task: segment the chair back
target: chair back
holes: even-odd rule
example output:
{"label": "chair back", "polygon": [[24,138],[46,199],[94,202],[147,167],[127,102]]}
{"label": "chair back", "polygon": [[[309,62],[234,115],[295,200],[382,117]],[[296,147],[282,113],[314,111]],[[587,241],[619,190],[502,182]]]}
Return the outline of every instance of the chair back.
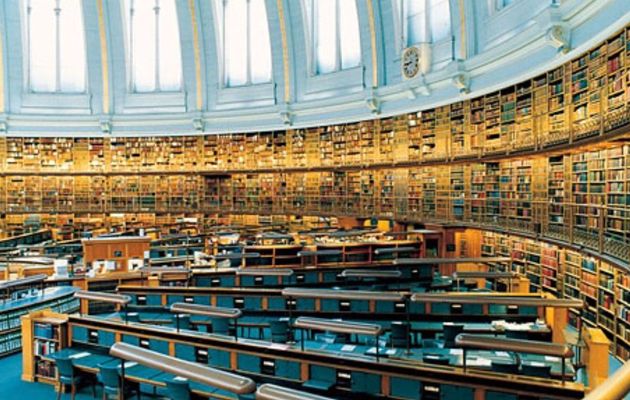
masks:
{"label": "chair back", "polygon": [[128,312],[126,316],[126,321],[131,322],[139,322],[140,320],[139,313],[137,312]]}
{"label": "chair back", "polygon": [[68,357],[59,357],[55,359],[56,366],[60,377],[68,378],[72,378],[74,375],[74,369],[73,362],[72,358]]}
{"label": "chair back", "polygon": [[191,395],[190,386],[188,380],[175,378],[166,381],[167,396],[173,400],[191,400]]}
{"label": "chair back", "polygon": [[190,315],[186,314],[179,316],[179,327],[180,329],[189,330],[191,329],[191,319]]}
{"label": "chair back", "polygon": [[443,324],[444,340],[444,347],[449,348],[455,347],[455,337],[464,331],[464,324]]}
{"label": "chair back", "polygon": [[546,378],[551,378],[551,365],[534,365],[527,363],[529,364],[521,364],[521,371],[523,375]]}
{"label": "chair back", "polygon": [[391,325],[391,335],[393,338],[402,339],[408,337],[409,333],[409,324],[405,322],[401,323],[397,322],[393,322]]}
{"label": "chair back", "polygon": [[114,366],[102,365],[98,365],[99,371],[99,378],[104,387],[119,389],[120,385],[120,377],[118,368],[118,364],[117,362]]}
{"label": "chair back", "polygon": [[391,325],[391,342],[394,347],[406,347],[409,340],[409,324],[405,322],[399,323],[401,322],[393,322]]}
{"label": "chair back", "polygon": [[272,342],[277,343],[283,343],[288,341],[288,337],[289,329],[288,321],[283,319],[278,320],[274,320],[270,321],[270,326]]}
{"label": "chair back", "polygon": [[215,318],[211,318],[212,328],[212,333],[220,334],[225,335],[229,335],[229,318],[213,317]]}

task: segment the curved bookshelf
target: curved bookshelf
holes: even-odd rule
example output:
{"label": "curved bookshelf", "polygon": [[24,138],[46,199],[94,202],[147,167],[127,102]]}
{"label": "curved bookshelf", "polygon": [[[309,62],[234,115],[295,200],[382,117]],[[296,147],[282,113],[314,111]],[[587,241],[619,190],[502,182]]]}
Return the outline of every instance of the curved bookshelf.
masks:
{"label": "curved bookshelf", "polygon": [[0,137],[0,229],[16,234],[31,214],[39,214],[44,226],[77,226],[93,218],[114,218],[112,214],[132,214],[134,222],[160,225],[182,215],[213,221],[230,214],[352,216],[471,227],[531,237],[571,248],[627,270],[630,257],[630,26],[594,48],[561,66],[539,76],[486,95],[429,110],[360,122],[272,132],[193,136],[67,138],[39,137]]}

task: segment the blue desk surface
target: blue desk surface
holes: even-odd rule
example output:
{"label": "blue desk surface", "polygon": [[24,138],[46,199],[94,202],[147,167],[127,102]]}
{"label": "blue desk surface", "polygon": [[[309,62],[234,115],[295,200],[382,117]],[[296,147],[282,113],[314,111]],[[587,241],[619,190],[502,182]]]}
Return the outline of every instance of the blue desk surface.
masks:
{"label": "blue desk surface", "polygon": [[[407,355],[405,349],[399,348],[379,347],[379,356],[385,358],[413,361],[422,363],[424,355],[435,355],[449,358],[449,365],[459,367],[463,366],[463,349],[450,349],[438,347],[426,348],[412,348],[412,353]],[[334,343],[330,344],[316,341],[305,341],[305,351],[324,352],[346,357],[351,356],[362,358],[366,355],[372,358],[377,354],[374,346]],[[467,367],[479,369],[490,370],[492,361],[497,361],[515,363],[515,353],[499,351],[475,350],[467,350]],[[518,353],[522,363],[542,363],[551,366],[551,375],[560,379],[562,371],[562,359],[555,357]],[[564,376],[571,379],[576,373],[568,359]],[[295,346],[301,346],[300,342]]]}
{"label": "blue desk surface", "polygon": [[99,365],[106,365],[115,360],[115,358],[105,354],[94,352],[81,348],[66,348],[50,355],[52,359],[63,357],[68,357],[72,358],[74,366],[81,369],[93,370],[97,370]]}
{"label": "blue desk surface", "polygon": [[[547,325],[540,325],[533,323],[516,323],[504,324],[496,326],[489,322],[469,322],[463,324],[465,333],[504,335],[508,330],[520,331],[532,337],[539,335],[546,337],[552,332]],[[263,330],[270,327],[270,322],[279,318],[274,316],[244,316],[238,319],[239,331],[239,337],[260,339],[269,337],[269,332]],[[175,327],[174,315],[169,312],[153,312],[138,311],[139,317],[139,323],[149,324],[167,329]],[[416,334],[428,334],[430,338],[437,333],[443,332],[445,323],[432,321],[411,321],[411,333]],[[209,317],[192,315],[189,320],[195,325],[211,325],[213,319]],[[381,325],[386,331],[391,329],[391,325],[396,321],[368,320],[356,320],[360,322]],[[124,320],[124,314],[119,313],[92,316],[99,318],[119,320]],[[246,328],[261,328],[253,333]],[[188,331],[192,333],[200,331]],[[129,322],[134,324],[137,322]]]}
{"label": "blue desk surface", "polygon": [[76,291],[76,288],[68,286],[61,286],[57,287],[53,287],[45,288],[41,294],[41,295],[29,297],[17,300],[12,300],[4,302],[0,302],[0,313],[2,313],[13,310],[27,307],[57,299],[63,297],[68,296]]}
{"label": "blue desk surface", "polygon": [[[236,395],[230,393],[226,391],[211,386],[188,380],[189,385],[190,389],[195,393],[207,396],[219,393],[226,397],[230,397],[237,398]],[[176,376],[169,373],[163,372],[153,377],[152,380],[161,384],[161,385],[165,385],[165,382],[176,378]]]}

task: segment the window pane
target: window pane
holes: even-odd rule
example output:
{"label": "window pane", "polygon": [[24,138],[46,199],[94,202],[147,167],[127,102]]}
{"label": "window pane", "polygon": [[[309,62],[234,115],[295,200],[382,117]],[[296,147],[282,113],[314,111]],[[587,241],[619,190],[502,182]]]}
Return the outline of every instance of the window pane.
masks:
{"label": "window pane", "polygon": [[407,22],[407,44],[408,46],[419,43],[428,41],[426,33],[426,19],[425,0],[405,0],[405,10]]}
{"label": "window pane", "polygon": [[401,41],[396,43],[398,46],[402,46],[406,44],[406,29],[404,21],[405,16],[404,11],[403,0],[392,0],[392,4],[393,18],[397,39]]}
{"label": "window pane", "polygon": [[133,2],[134,8],[132,32],[133,37],[132,52],[132,80],[135,90],[141,92],[153,91],[156,89],[155,84],[155,22],[154,1],[148,0],[137,0]]}
{"label": "window pane", "polygon": [[247,83],[247,59],[246,55],[247,49],[247,0],[230,0],[225,3],[225,11],[224,29],[225,33],[224,44],[226,85],[231,86],[242,85]]}
{"label": "window pane", "polygon": [[160,19],[159,23],[160,29],[159,46],[159,59],[160,89],[167,91],[176,91],[181,89],[182,72],[180,42],[176,5],[174,0],[160,0]]}
{"label": "window pane", "polygon": [[86,72],[86,62],[83,20],[81,4],[80,0],[61,0],[60,27],[60,90],[66,92],[81,92],[85,90]]}
{"label": "window pane", "polygon": [[449,5],[449,0],[430,0],[431,8],[430,14],[431,18],[430,24],[432,39],[435,42],[445,39],[451,36],[450,10]]}
{"label": "window pane", "polygon": [[360,48],[360,38],[358,16],[355,1],[345,1],[339,1],[340,23],[341,69],[354,67],[360,64],[361,49]]}
{"label": "window pane", "polygon": [[32,90],[38,92],[51,92],[55,91],[56,72],[55,37],[55,16],[54,12],[55,4],[53,0],[32,0],[31,5],[30,24],[29,28],[30,32],[30,47],[29,51],[30,71],[30,85]]}
{"label": "window pane", "polygon": [[252,83],[270,82],[271,78],[272,67],[271,56],[271,51],[269,35],[267,15],[264,0],[250,0],[250,47],[251,79]]}
{"label": "window pane", "polygon": [[317,66],[317,72],[322,73],[333,72],[336,68],[336,26],[335,22],[336,10],[336,0],[314,0],[315,12],[314,14],[315,18],[314,25],[315,23],[315,43]]}

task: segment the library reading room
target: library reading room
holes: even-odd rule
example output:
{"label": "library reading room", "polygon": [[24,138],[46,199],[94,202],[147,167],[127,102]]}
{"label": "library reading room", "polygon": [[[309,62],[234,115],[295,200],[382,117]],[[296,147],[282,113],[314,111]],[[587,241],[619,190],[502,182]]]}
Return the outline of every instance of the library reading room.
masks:
{"label": "library reading room", "polygon": [[0,0],[0,400],[189,400],[630,400],[630,0]]}

